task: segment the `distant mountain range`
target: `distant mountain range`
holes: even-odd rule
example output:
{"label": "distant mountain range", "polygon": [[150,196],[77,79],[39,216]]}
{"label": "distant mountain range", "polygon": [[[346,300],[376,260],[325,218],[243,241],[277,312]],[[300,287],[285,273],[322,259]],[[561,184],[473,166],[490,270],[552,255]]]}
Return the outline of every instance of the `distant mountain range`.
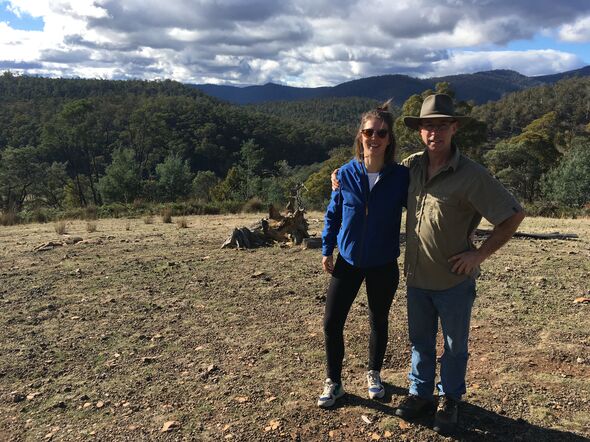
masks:
{"label": "distant mountain range", "polygon": [[529,77],[512,70],[496,70],[474,73],[424,79],[415,78],[404,75],[388,75],[371,77],[347,82],[333,87],[303,88],[284,86],[271,83],[261,86],[236,87],[207,84],[192,85],[208,95],[236,104],[248,104],[272,101],[289,101],[333,97],[362,97],[383,100],[393,98],[395,104],[401,106],[409,96],[420,93],[427,89],[434,89],[436,83],[449,82],[459,100],[473,100],[477,105],[500,99],[504,94],[546,84],[553,84],[564,78],[579,76],[590,76],[590,65],[583,68],[552,75]]}

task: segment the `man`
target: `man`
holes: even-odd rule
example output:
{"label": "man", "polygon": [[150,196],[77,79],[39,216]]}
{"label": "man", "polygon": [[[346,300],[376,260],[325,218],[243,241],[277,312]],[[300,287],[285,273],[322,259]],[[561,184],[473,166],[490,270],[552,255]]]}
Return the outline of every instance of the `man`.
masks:
{"label": "man", "polygon": [[[439,398],[433,429],[443,435],[452,432],[456,426],[458,414],[458,404],[466,390],[465,381],[468,353],[469,324],[475,295],[475,279],[479,273],[479,265],[508,241],[524,218],[524,213],[519,203],[485,168],[462,155],[452,139],[467,118],[455,115],[452,98],[444,94],[433,94],[424,100],[419,117],[404,117],[406,127],[419,131],[426,150],[409,157],[402,163],[410,169],[406,232],[406,250],[404,267],[407,283],[407,303],[409,336],[412,348],[409,395],[397,408],[395,414],[403,418],[410,419],[432,413],[435,405],[433,393],[436,373],[436,338],[440,319],[444,342],[444,352],[441,358],[440,382],[436,385]],[[469,238],[483,217],[495,226],[491,235],[476,249]]]}

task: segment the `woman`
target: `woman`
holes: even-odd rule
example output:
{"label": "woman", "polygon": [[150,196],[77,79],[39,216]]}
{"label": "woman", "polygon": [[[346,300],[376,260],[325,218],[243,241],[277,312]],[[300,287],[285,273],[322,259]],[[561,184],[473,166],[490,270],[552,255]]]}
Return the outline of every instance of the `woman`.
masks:
{"label": "woman", "polygon": [[[408,185],[408,170],[394,162],[395,142],[393,131],[393,117],[386,102],[383,106],[362,115],[360,127],[355,139],[355,158],[340,168],[338,173],[339,189],[333,192],[326,213],[323,234],[322,266],[324,270],[332,275],[327,294],[324,322],[324,327],[327,367],[327,377],[322,395],[318,398],[318,407],[331,407],[344,393],[341,376],[344,347],[343,331],[346,318],[363,280],[366,284],[371,330],[369,345],[369,358],[367,378],[369,398],[381,398],[386,394],[379,376],[387,344],[388,332],[388,314],[399,280],[397,260],[399,253],[399,236],[402,206],[406,205]],[[332,255],[337,243],[339,254],[334,266]]]}

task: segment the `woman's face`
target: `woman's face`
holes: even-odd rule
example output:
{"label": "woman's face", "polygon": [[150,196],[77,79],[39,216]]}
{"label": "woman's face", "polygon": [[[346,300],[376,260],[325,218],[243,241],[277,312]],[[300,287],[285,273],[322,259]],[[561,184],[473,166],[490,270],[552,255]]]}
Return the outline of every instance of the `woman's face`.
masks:
{"label": "woman's face", "polygon": [[380,159],[384,159],[386,149],[389,143],[390,135],[387,126],[383,120],[376,118],[369,118],[364,123],[361,129],[361,137],[363,148],[363,152],[364,158]]}

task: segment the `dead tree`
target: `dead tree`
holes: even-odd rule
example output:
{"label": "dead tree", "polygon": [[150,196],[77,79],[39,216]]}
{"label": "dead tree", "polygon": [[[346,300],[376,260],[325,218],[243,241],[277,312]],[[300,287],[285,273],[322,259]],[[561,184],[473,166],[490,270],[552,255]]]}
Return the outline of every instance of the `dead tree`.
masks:
{"label": "dead tree", "polygon": [[271,245],[276,242],[286,243],[290,241],[297,245],[301,244],[304,238],[308,238],[308,223],[304,215],[304,211],[300,209],[282,215],[274,206],[270,205],[268,218],[264,218],[249,227],[244,227],[234,228],[232,233],[221,246],[223,248],[243,248],[248,249]]}

